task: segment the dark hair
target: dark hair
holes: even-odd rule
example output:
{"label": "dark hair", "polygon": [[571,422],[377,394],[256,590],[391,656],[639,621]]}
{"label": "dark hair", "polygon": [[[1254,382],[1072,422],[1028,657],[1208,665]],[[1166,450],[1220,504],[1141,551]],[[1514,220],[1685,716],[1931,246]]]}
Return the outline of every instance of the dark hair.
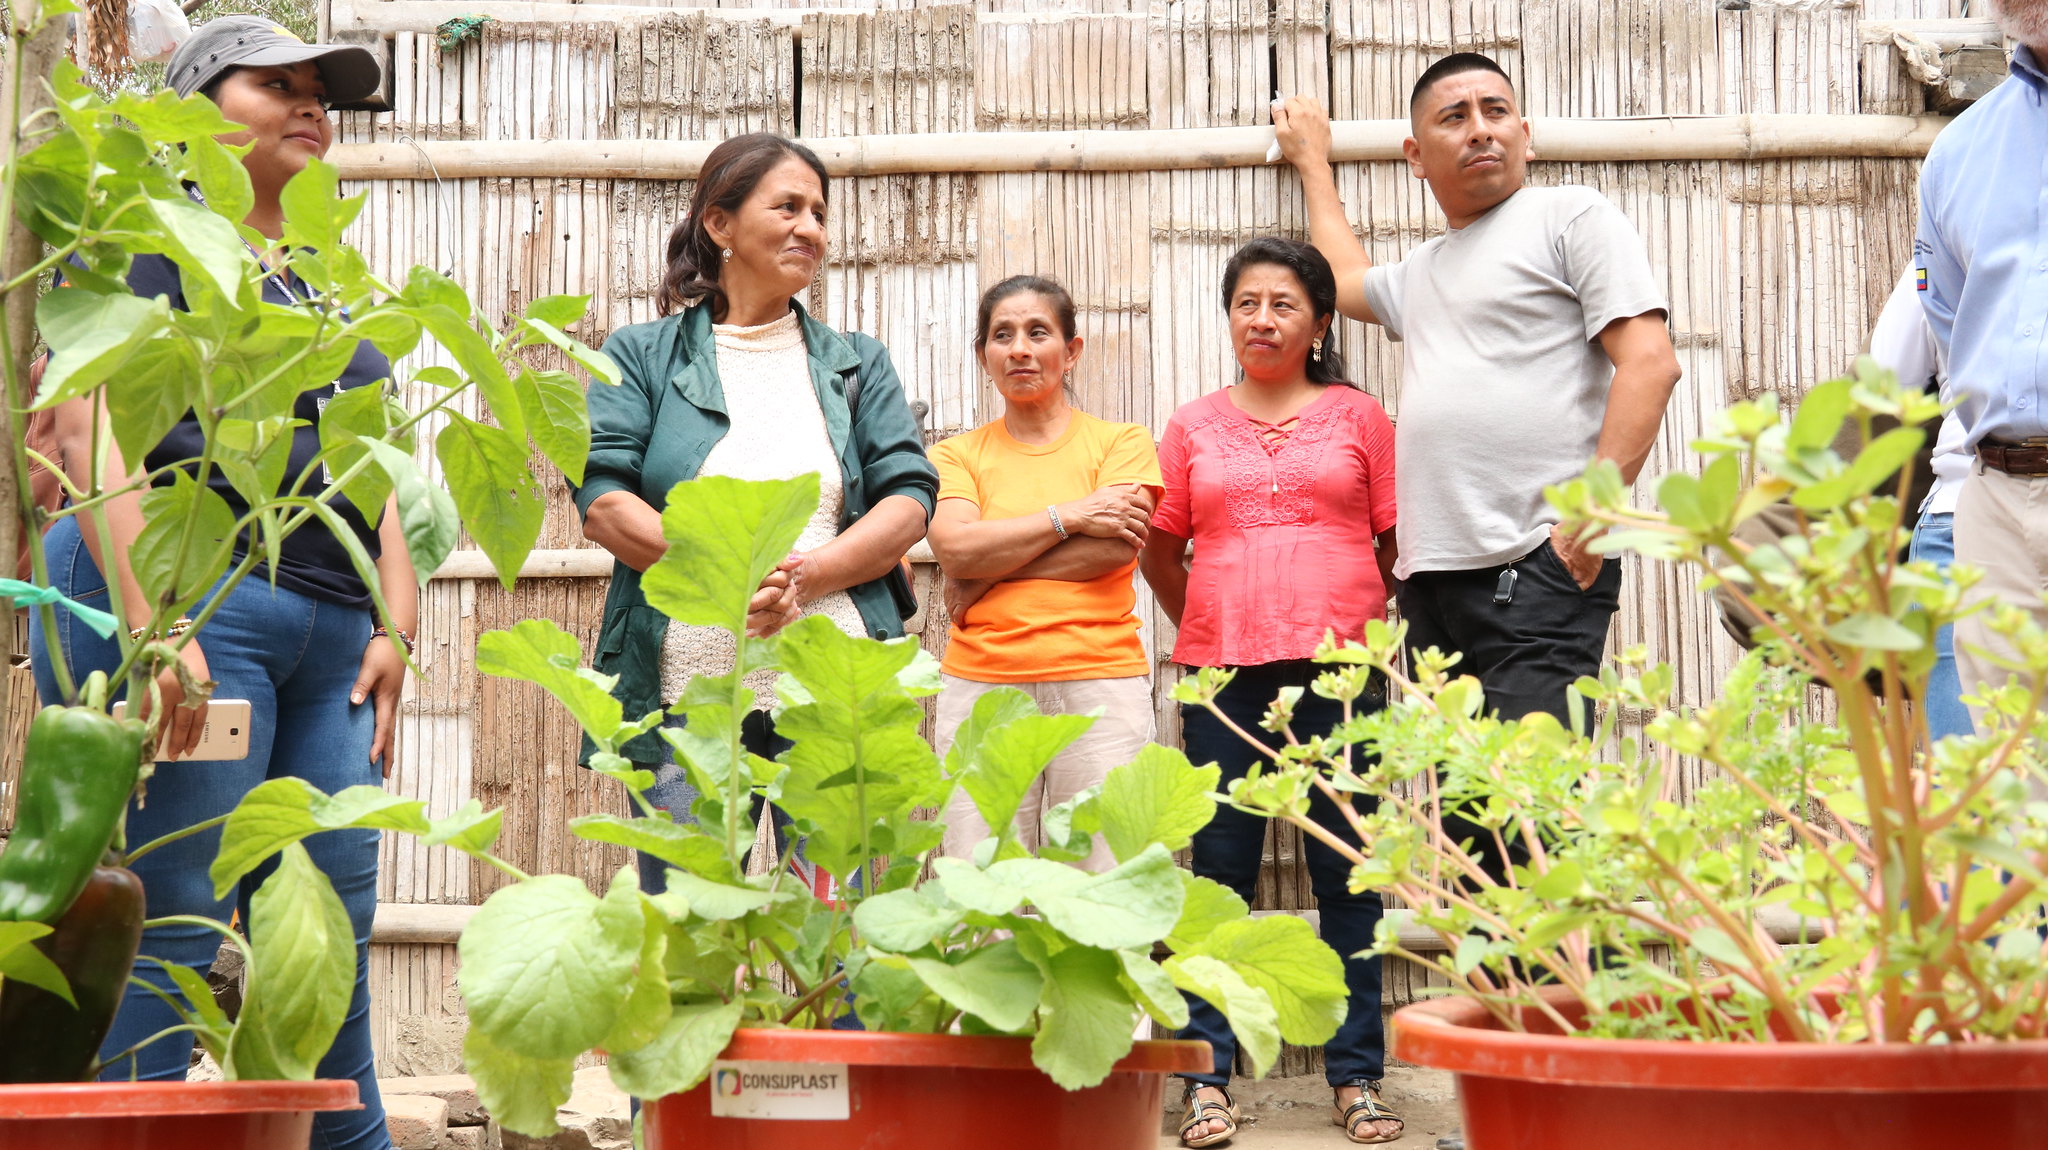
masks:
{"label": "dark hair", "polygon": [[1057,282],[1049,278],[1035,275],[1015,275],[1004,280],[985,291],[978,305],[974,346],[978,354],[984,349],[987,342],[994,307],[1011,297],[1027,293],[1039,295],[1050,303],[1065,340],[1071,344],[1077,334],[1075,305],[1069,292]]}
{"label": "dark hair", "polygon": [[[1016,275],[1003,280],[985,291],[978,305],[974,346],[978,357],[984,350],[988,339],[993,309],[1005,300],[1017,295],[1029,293],[1043,297],[1051,306],[1065,341],[1070,344],[1077,337],[1076,308],[1070,293],[1058,282],[1047,277],[1032,275]],[[1070,400],[1075,397],[1071,382],[1063,382],[1063,388]]]}
{"label": "dark hair", "polygon": [[1320,359],[1312,355],[1305,363],[1306,376],[1313,383],[1358,386],[1346,378],[1343,361],[1336,349],[1334,319],[1337,308],[1337,287],[1334,273],[1327,259],[1311,244],[1275,237],[1258,237],[1245,244],[1232,255],[1224,270],[1222,282],[1222,300],[1226,313],[1230,310],[1234,293],[1245,269],[1262,264],[1286,268],[1302,282],[1309,296],[1315,319],[1331,318],[1333,322],[1324,336],[1324,344]]}
{"label": "dark hair", "polygon": [[1512,92],[1512,80],[1496,61],[1482,54],[1470,52],[1460,52],[1439,59],[1423,72],[1412,89],[1409,104],[1411,114],[1427,92],[1438,82],[1451,76],[1476,71],[1491,72],[1508,81]]}
{"label": "dark hair", "polygon": [[723,308],[726,301],[717,281],[722,262],[720,246],[711,239],[702,219],[705,211],[714,206],[733,213],[745,202],[768,172],[790,157],[801,160],[817,174],[823,192],[829,194],[829,178],[821,159],[805,145],[774,133],[756,132],[730,138],[713,149],[703,164],[686,217],[671,231],[666,250],[666,267],[656,303],[659,315],[669,315],[697,299],[712,303],[715,311]]}

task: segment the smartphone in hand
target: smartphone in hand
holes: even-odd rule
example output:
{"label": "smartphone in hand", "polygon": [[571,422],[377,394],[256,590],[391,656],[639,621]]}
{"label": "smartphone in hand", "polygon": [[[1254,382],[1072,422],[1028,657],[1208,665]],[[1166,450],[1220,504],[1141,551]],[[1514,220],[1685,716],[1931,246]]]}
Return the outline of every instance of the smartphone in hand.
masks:
{"label": "smartphone in hand", "polygon": [[[216,699],[207,702],[204,717],[204,725],[200,741],[191,754],[179,757],[178,762],[240,760],[248,755],[250,726],[252,710],[249,700]],[[127,702],[123,700],[115,703],[112,714],[117,720],[126,717]]]}

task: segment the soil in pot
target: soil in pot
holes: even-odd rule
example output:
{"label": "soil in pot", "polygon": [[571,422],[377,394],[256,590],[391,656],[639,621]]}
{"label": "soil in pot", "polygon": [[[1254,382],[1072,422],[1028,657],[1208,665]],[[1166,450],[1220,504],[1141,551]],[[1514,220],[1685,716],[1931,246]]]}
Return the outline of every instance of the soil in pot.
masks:
{"label": "soil in pot", "polygon": [[169,1082],[0,1085],[0,1150],[198,1150],[304,1150],[308,1145],[314,1112],[359,1109],[356,1084],[346,1079],[305,1082]]}
{"label": "soil in pot", "polygon": [[[1468,1150],[1584,1150],[1588,1147],[1653,1147],[1664,1150],[1928,1150],[1940,1146],[1982,1150],[2037,1150],[2048,1145],[2048,1041],[1927,1045],[1744,1044],[1592,1039],[1501,1030],[1481,1005],[1466,999],[1442,999],[1405,1007],[1394,1015],[1394,1052],[1405,1060],[1456,1073]],[[1577,1018],[1579,1009],[1559,994],[1555,1004],[1567,1018]]]}
{"label": "soil in pot", "polygon": [[1139,1042],[1099,1086],[1065,1091],[1031,1064],[1029,1039],[784,1030],[740,1032],[699,1088],[650,1102],[643,1110],[648,1150],[761,1150],[799,1145],[831,1146],[834,1150],[915,1150],[1015,1144],[1107,1150],[1157,1150],[1161,1104],[1167,1074],[1208,1069],[1211,1057],[1206,1043],[1177,1041]]}

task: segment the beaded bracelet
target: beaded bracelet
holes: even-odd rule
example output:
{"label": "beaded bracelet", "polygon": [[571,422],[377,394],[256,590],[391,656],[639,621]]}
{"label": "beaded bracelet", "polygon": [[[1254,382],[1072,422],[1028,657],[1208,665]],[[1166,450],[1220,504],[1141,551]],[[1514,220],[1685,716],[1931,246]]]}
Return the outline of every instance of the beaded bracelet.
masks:
{"label": "beaded bracelet", "polygon": [[1063,542],[1069,538],[1069,532],[1064,526],[1055,504],[1047,504],[1046,512],[1055,531]]}
{"label": "beaded bracelet", "polygon": [[395,634],[405,648],[408,658],[415,653],[415,642],[413,636],[402,630],[388,629],[381,625],[374,628],[372,634],[372,639],[387,637]]}
{"label": "beaded bracelet", "polygon": [[[194,622],[188,617],[181,617],[167,625],[163,632],[163,638],[174,638],[182,635],[192,628]],[[152,630],[148,625],[131,629],[129,633],[132,642],[139,642]]]}

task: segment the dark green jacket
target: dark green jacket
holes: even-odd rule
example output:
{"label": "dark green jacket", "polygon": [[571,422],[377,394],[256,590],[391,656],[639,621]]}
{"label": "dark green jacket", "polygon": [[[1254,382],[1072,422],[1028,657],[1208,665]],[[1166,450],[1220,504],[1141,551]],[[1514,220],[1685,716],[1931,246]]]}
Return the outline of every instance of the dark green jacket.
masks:
{"label": "dark green jacket", "polygon": [[[693,478],[730,425],[717,370],[709,308],[699,305],[664,319],[625,327],[612,334],[602,347],[621,367],[622,384],[590,388],[591,447],[582,486],[571,488],[580,515],[608,491],[630,491],[660,512],[673,485]],[[937,473],[925,455],[920,432],[884,346],[861,333],[841,334],[813,320],[793,301],[801,324],[813,386],[842,472],[845,499],[841,531],[889,494],[917,499],[930,517],[936,499]],[[620,676],[615,692],[630,719],[672,703],[661,697],[660,671],[668,618],[645,602],[640,573],[623,563],[615,563],[593,666],[601,673]],[[904,620],[884,579],[848,589],[873,638],[891,638],[904,634]],[[668,762],[668,746],[651,732],[628,743],[623,753],[640,763]],[[858,411],[849,413],[846,397],[847,373],[859,376]]]}

